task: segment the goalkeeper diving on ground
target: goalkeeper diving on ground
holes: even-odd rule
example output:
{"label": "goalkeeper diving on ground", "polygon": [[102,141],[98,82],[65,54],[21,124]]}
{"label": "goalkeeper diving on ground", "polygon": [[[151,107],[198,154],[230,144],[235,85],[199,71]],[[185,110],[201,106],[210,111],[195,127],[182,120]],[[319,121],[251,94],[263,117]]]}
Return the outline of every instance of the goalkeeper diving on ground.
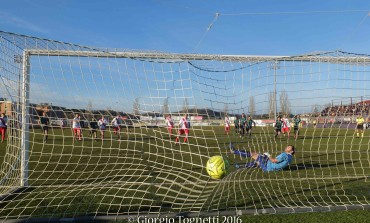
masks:
{"label": "goalkeeper diving on ground", "polygon": [[251,162],[247,162],[244,166],[237,166],[240,168],[251,168],[258,167],[262,169],[262,170],[266,172],[275,171],[279,171],[284,169],[290,165],[292,163],[294,154],[295,154],[295,147],[291,145],[289,145],[286,147],[284,152],[283,152],[275,158],[273,158],[270,154],[266,152],[262,154],[263,153],[249,152],[251,151],[240,150],[234,147],[235,146],[231,143],[230,142],[229,148],[231,153],[246,158],[251,158],[252,160]]}

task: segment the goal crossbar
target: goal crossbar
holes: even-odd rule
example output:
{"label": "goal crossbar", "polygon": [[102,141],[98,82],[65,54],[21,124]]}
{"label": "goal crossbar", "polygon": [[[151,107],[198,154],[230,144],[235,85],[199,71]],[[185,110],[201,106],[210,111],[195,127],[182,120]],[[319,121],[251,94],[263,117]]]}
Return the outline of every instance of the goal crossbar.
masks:
{"label": "goal crossbar", "polygon": [[286,61],[297,62],[310,62],[333,63],[345,63],[366,64],[370,63],[370,57],[358,55],[346,56],[326,56],[330,53],[343,53],[339,51],[323,52],[298,56],[277,56],[255,55],[230,55],[196,54],[180,54],[156,52],[137,52],[133,51],[129,52],[120,51],[102,51],[94,50],[90,51],[54,50],[26,49],[25,52],[30,55],[47,56],[89,57],[123,58],[153,59],[160,60],[171,60],[169,62],[176,62],[194,60],[212,60],[219,61],[242,62]]}

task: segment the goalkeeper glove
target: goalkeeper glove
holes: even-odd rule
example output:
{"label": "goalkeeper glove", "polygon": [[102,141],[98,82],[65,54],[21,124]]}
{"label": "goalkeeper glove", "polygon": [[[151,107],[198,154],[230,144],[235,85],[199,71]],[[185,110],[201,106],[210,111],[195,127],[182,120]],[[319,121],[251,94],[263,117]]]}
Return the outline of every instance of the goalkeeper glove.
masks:
{"label": "goalkeeper glove", "polygon": [[266,152],[262,154],[266,156],[267,156],[269,159],[271,155],[267,152]]}

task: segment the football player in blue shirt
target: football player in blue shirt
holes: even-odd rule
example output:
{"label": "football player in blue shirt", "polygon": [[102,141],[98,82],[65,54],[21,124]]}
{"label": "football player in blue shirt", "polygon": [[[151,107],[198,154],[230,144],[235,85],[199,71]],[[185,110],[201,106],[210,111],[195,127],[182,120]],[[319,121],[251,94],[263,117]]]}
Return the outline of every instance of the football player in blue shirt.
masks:
{"label": "football player in blue shirt", "polygon": [[235,149],[233,145],[231,143],[230,145],[230,149],[233,154],[240,155],[240,156],[245,158],[249,158],[249,157],[253,159],[253,161],[245,164],[246,169],[247,168],[256,167],[256,166],[261,168],[262,170],[267,172],[274,171],[278,171],[282,170],[291,164],[293,159],[293,155],[295,154],[295,147],[291,145],[289,145],[286,147],[284,152],[279,155],[275,158],[271,157],[272,156],[268,153],[258,153]]}

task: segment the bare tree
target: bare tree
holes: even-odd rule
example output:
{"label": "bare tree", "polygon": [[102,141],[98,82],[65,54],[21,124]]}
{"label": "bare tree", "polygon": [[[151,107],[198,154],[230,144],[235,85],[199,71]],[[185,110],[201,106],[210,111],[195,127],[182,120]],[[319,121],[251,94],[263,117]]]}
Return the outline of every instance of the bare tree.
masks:
{"label": "bare tree", "polygon": [[312,113],[314,114],[318,114],[319,112],[319,106],[316,104],[315,103],[312,107]]}
{"label": "bare tree", "polygon": [[185,98],[183,104],[183,106],[182,111],[186,113],[188,112],[189,105],[188,100],[189,99]]}
{"label": "bare tree", "polygon": [[326,103],[324,106],[324,107],[326,111],[327,115],[331,115],[332,109],[332,103]]}
{"label": "bare tree", "polygon": [[274,118],[275,111],[276,105],[276,96],[274,92],[270,92],[268,95],[269,109],[269,116],[270,120],[272,118]]}
{"label": "bare tree", "polygon": [[228,104],[226,103],[224,103],[224,110],[223,108],[224,112],[224,116],[227,116],[228,114],[228,109],[229,111],[228,106]]}
{"label": "bare tree", "polygon": [[252,118],[255,114],[256,112],[256,110],[254,96],[250,96],[249,99],[249,113]]}
{"label": "bare tree", "polygon": [[166,97],[164,100],[162,110],[162,114],[165,115],[170,113],[169,106],[169,97]]}
{"label": "bare tree", "polygon": [[135,98],[135,101],[133,103],[133,113],[136,115],[140,114],[140,107],[139,98]]}
{"label": "bare tree", "polygon": [[92,119],[92,115],[93,105],[91,101],[92,100],[89,100],[86,107],[87,115],[88,120],[91,120]]}
{"label": "bare tree", "polygon": [[290,115],[291,113],[291,105],[289,100],[288,93],[284,90],[282,90],[280,94],[280,104],[281,112],[284,114]]}

